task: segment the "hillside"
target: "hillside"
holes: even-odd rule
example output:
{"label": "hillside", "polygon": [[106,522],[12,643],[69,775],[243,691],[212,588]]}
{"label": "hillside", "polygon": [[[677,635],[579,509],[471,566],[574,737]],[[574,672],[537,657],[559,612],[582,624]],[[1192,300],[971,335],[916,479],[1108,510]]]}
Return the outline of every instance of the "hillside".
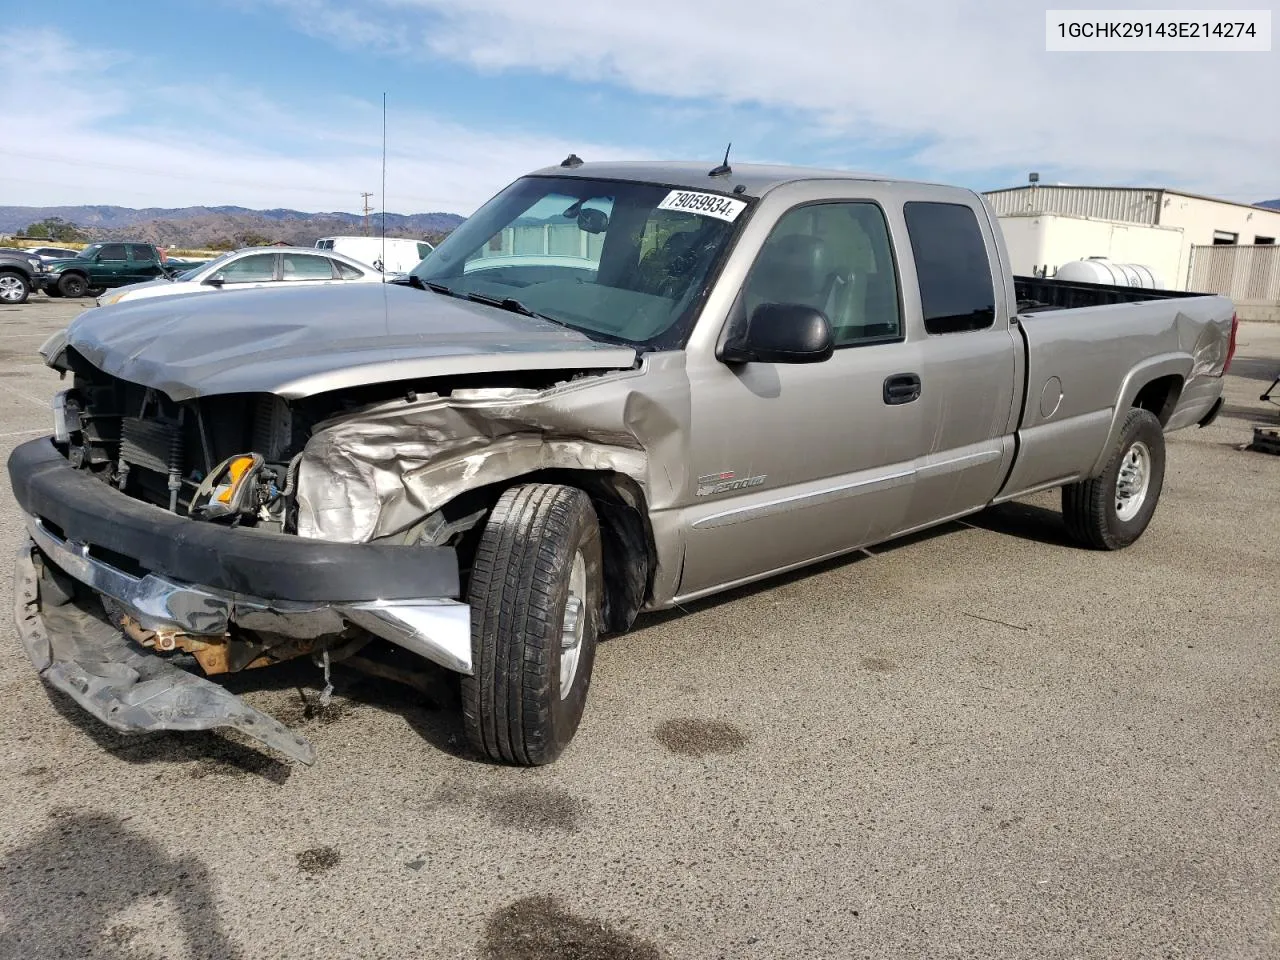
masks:
{"label": "hillside", "polygon": [[[363,216],[344,212],[310,213],[288,209],[254,210],[237,206],[134,209],[116,206],[66,206],[44,207],[0,206],[0,233],[14,233],[36,222],[55,217],[77,225],[91,239],[130,239],[184,247],[205,247],[221,244],[238,244],[251,237],[256,242],[285,242],[310,246],[323,235],[363,233]],[[452,213],[435,212],[406,215],[387,213],[386,222],[387,236],[435,239],[456,227],[464,218]],[[370,233],[379,230],[380,215],[370,214]]]}
{"label": "hillside", "polygon": [[1280,209],[1280,198],[1271,200],[1261,201],[1256,205],[1275,209]]}

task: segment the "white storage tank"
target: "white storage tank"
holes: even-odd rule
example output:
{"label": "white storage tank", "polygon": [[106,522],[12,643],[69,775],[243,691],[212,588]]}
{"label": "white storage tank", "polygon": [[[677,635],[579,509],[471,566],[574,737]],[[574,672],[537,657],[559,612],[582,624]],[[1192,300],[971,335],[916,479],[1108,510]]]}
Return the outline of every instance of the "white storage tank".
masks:
{"label": "white storage tank", "polygon": [[1160,280],[1150,268],[1140,264],[1118,263],[1102,257],[1084,259],[1063,264],[1057,271],[1053,279],[1066,281],[1150,289],[1163,289]]}

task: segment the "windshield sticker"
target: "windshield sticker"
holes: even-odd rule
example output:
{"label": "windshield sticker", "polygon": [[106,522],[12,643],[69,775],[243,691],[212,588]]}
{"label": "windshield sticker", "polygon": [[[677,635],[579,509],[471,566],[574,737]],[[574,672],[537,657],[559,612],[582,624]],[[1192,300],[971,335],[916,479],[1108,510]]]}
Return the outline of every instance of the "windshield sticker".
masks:
{"label": "windshield sticker", "polygon": [[730,222],[734,221],[747,205],[745,201],[734,199],[716,194],[682,190],[672,190],[658,205],[657,209],[689,212],[720,219]]}

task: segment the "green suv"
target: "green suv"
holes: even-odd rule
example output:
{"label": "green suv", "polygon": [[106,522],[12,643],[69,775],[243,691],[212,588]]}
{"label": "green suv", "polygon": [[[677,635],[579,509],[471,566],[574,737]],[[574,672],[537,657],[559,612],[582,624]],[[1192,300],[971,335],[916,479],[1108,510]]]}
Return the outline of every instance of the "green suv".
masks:
{"label": "green suv", "polygon": [[87,295],[96,296],[104,290],[167,276],[169,272],[157,248],[150,243],[130,243],[107,242],[90,244],[76,258],[53,260],[45,264],[45,272],[38,282],[48,296],[80,297]]}

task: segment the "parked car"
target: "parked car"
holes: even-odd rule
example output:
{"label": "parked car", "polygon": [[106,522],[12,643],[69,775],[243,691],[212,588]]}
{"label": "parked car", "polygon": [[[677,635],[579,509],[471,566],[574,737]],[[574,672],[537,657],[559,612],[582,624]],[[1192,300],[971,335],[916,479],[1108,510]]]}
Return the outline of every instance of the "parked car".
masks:
{"label": "parked car", "polygon": [[371,267],[338,253],[319,254],[314,248],[289,247],[285,248],[248,248],[229,253],[169,278],[129,285],[103,295],[97,300],[100,306],[157,297],[259,288],[283,289],[298,282],[309,284],[380,283],[384,277]]}
{"label": "parked car", "polygon": [[[1136,542],[1151,521],[1165,482],[1165,434],[1216,417],[1237,334],[1232,302],[1224,297],[1013,277],[995,215],[971,190],[792,168],[610,163],[548,168],[518,179],[480,209],[401,283],[118,304],[85,314],[41,348],[48,363],[72,379],[54,401],[54,435],[20,444],[9,457],[10,482],[31,534],[16,575],[20,636],[42,677],[117,730],[233,727],[296,760],[313,762],[312,745],[212,681],[182,668],[184,651],[210,676],[306,655],[328,664],[379,638],[461,674],[464,730],[478,755],[510,764],[549,763],[570,743],[583,712],[599,635],[629,629],[635,617],[955,519],[1033,492],[1060,487],[1067,532],[1083,547],[1114,551]],[[512,223],[577,224],[598,252],[594,270],[566,276],[562,265],[466,269]]]}
{"label": "parked car", "polygon": [[24,250],[12,248],[0,248],[0,304],[14,305],[25,303],[28,299],[31,291],[37,287],[44,270],[43,262],[37,257]]}
{"label": "parked car", "polygon": [[74,258],[78,256],[79,251],[74,249],[44,246],[28,250],[28,252],[34,254],[44,261],[62,259]]}
{"label": "parked car", "polygon": [[324,237],[316,242],[316,248],[340,252],[388,274],[407,273],[419,264],[434,249],[430,243],[411,239],[356,236]]}
{"label": "parked car", "polygon": [[47,261],[41,283],[44,292],[51,296],[79,297],[87,295],[96,296],[105,290],[166,276],[168,272],[164,264],[164,255],[151,243],[135,243],[105,242],[90,244],[74,258]]}

